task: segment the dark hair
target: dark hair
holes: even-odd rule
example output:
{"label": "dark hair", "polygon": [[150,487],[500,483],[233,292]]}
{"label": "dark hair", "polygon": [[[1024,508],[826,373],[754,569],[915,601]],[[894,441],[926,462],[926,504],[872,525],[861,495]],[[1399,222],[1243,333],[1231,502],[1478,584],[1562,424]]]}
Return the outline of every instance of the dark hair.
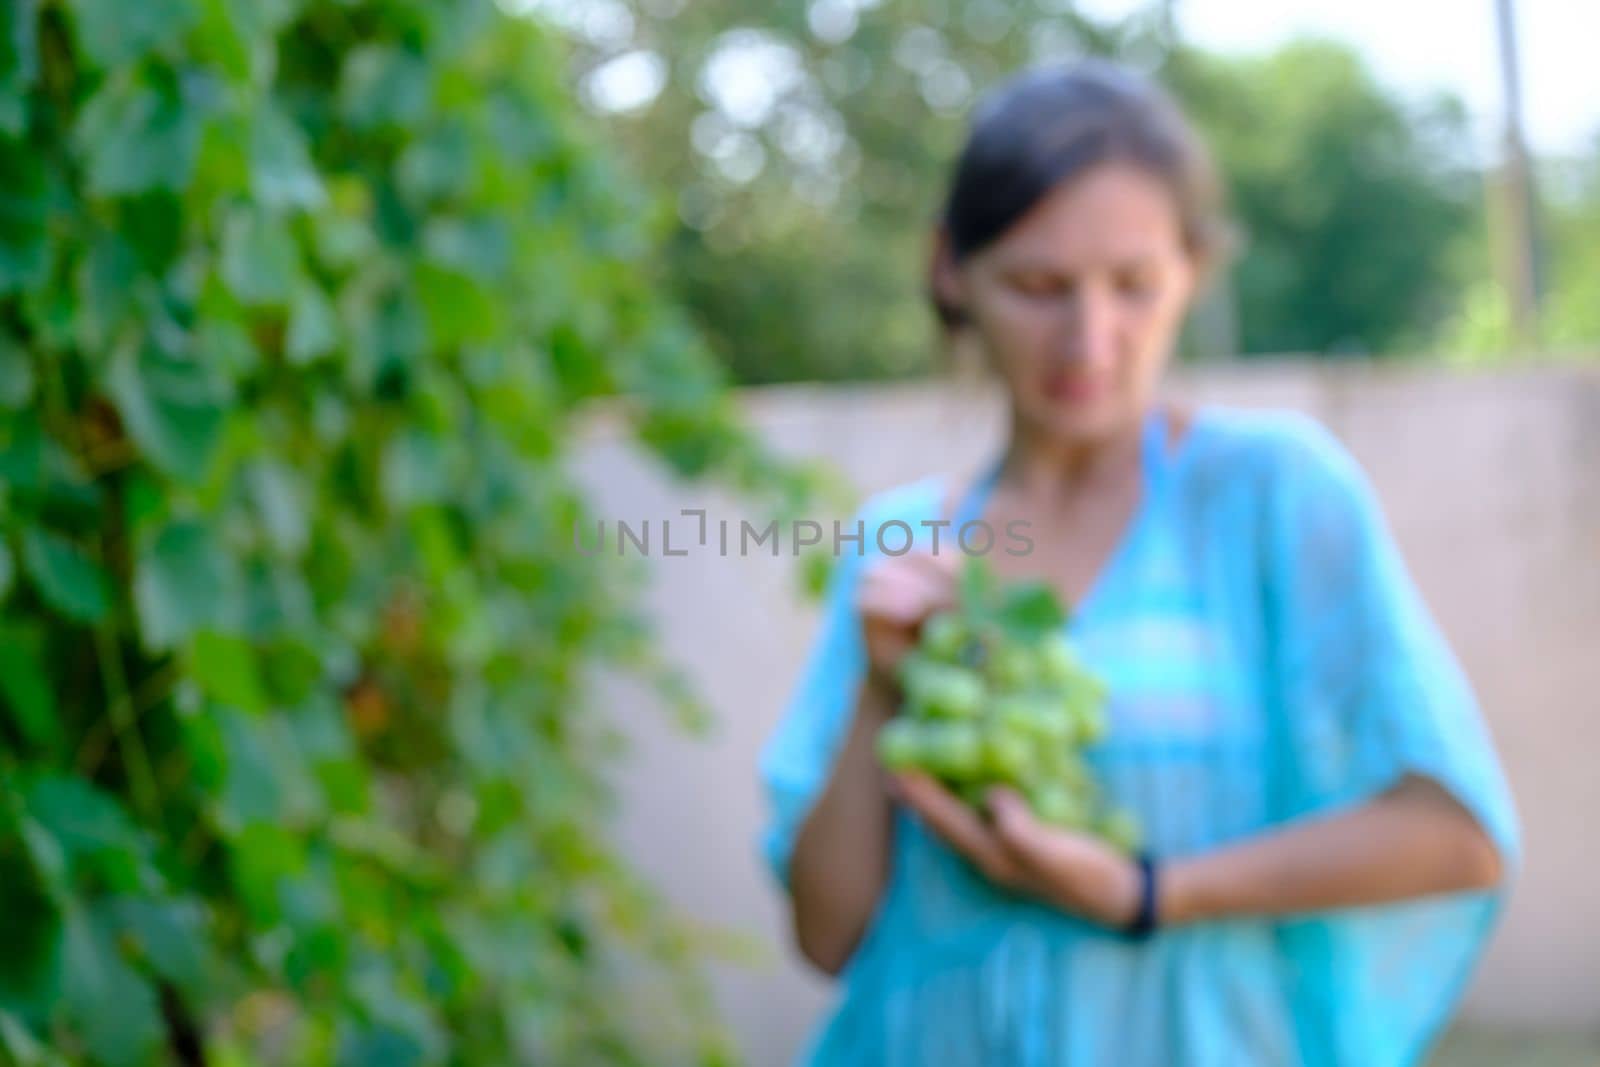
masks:
{"label": "dark hair", "polygon": [[[958,262],[997,239],[1056,186],[1103,162],[1126,162],[1142,167],[1166,184],[1178,207],[1185,245],[1205,273],[1215,266],[1231,245],[1231,234],[1223,216],[1221,186],[1211,156],[1173,99],[1156,81],[1109,59],[1085,58],[1064,65],[1058,62],[1029,68],[991,91],[976,108],[966,144],[959,157],[941,220],[948,233],[953,256]],[[965,323],[965,313],[937,293],[930,280],[929,295],[939,320],[948,329]]]}

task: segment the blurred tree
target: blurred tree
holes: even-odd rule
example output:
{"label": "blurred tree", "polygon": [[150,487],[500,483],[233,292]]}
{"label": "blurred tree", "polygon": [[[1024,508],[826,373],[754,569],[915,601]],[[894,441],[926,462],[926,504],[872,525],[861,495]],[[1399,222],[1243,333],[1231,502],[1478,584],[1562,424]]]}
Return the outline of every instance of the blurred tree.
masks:
{"label": "blurred tree", "polygon": [[1444,318],[1459,280],[1459,250],[1475,234],[1481,196],[1472,163],[1467,118],[1459,100],[1445,96],[1414,109],[1386,94],[1350,47],[1331,41],[1301,40],[1259,57],[1216,57],[1185,49],[1167,66],[1166,76],[1210,140],[1225,172],[1245,243],[1234,273],[1241,353],[1391,354],[1411,331]]}
{"label": "blurred tree", "polygon": [[617,3],[631,32],[615,38],[593,32],[591,5],[566,5],[589,16],[568,23],[589,54],[586,99],[601,110],[609,103],[607,72],[637,53],[658,55],[667,71],[658,97],[612,114],[641,171],[677,194],[681,225],[670,249],[672,286],[741,383],[897,377],[928,372],[937,340],[921,295],[928,234],[976,90],[1034,58],[1115,49],[1119,39],[1051,0],[1034,3],[829,0],[776,7],[754,19],[748,6],[725,0],[687,5],[657,2]]}
{"label": "blurred tree", "polygon": [[[1548,160],[1538,169],[1547,284],[1542,303],[1539,330],[1542,351],[1555,355],[1594,358],[1600,350],[1600,258],[1600,139],[1598,135],[1590,152],[1568,160]],[[1504,288],[1491,274],[1487,251],[1489,235],[1481,231],[1468,269],[1472,273],[1452,316],[1438,329],[1418,341],[1416,347],[1457,363],[1492,363],[1529,354],[1518,351]]]}
{"label": "blurred tree", "polygon": [[649,641],[633,571],[570,544],[585,506],[564,466],[578,413],[610,396],[658,457],[682,476],[715,475],[790,514],[812,489],[807,471],[779,465],[742,429],[718,368],[648,269],[664,215],[592,139],[561,78],[569,59],[546,28],[482,1],[14,0],[0,9],[0,999],[0,1062],[43,1066],[726,1063],[727,1049],[692,965],[698,943],[603,844],[610,799],[597,772],[620,739],[600,726],[586,681],[596,666],[639,673],[691,721],[704,711]]}
{"label": "blurred tree", "polygon": [[681,227],[672,245],[672,281],[740,382],[890,377],[927,373],[936,350],[934,327],[921,298],[927,235],[972,103],[981,90],[1029,62],[1091,53],[1112,54],[1167,79],[1217,146],[1249,244],[1228,288],[1243,352],[1386,351],[1418,323],[1436,324],[1447,308],[1456,246],[1468,235],[1476,208],[1462,108],[1446,98],[1416,110],[1387,95],[1348,47],[1304,41],[1262,57],[1204,56],[1174,40],[1169,10],[1162,3],[1117,22],[1097,23],[1052,0],[1020,5],[988,0],[926,4],[900,0],[817,0],[752,16],[747,8],[722,0],[685,6],[672,0],[593,0],[582,5],[545,0],[579,42],[588,105],[612,114],[642,170],[677,192]]}

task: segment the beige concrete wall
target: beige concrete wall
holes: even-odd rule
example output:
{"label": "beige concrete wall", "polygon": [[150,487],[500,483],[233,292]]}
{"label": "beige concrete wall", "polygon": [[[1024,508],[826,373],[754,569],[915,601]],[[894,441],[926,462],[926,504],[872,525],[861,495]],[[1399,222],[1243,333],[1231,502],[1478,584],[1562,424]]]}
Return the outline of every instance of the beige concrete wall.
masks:
{"label": "beige concrete wall", "polygon": [[[1286,406],[1312,413],[1339,434],[1372,475],[1411,567],[1476,686],[1512,779],[1526,830],[1527,868],[1504,925],[1469,996],[1466,1017],[1486,1022],[1600,1027],[1600,617],[1600,366],[1469,375],[1284,364],[1209,371],[1173,380],[1175,394],[1236,404]],[[613,686],[612,704],[636,744],[617,781],[622,801],[617,843],[689,915],[748,937],[756,958],[713,968],[717,994],[753,1065],[786,1064],[830,994],[827,983],[805,972],[788,949],[782,907],[760,866],[755,846],[764,811],[755,775],[756,754],[788,696],[814,628],[814,610],[795,595],[789,557],[720,558],[712,545],[681,558],[654,557],[648,598],[670,652],[689,668],[718,715],[711,738],[685,740],[636,689]],[[832,459],[865,493],[939,470],[971,471],[996,445],[1003,426],[998,395],[985,388],[912,387],[760,390],[745,395],[750,418],[783,451]],[[602,427],[587,438],[577,468],[605,517],[658,520],[698,506],[734,524],[747,515],[729,496],[676,484]],[[674,526],[674,545],[689,528]]]}

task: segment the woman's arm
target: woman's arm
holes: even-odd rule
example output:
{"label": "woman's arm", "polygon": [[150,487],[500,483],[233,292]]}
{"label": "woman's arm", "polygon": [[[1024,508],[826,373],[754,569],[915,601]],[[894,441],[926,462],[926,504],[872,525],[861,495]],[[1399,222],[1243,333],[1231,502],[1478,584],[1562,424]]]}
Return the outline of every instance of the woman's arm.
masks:
{"label": "woman's arm", "polygon": [[[1410,776],[1361,807],[1272,831],[1219,849],[1166,861],[1161,868],[1158,917],[1163,926],[1247,914],[1281,914],[1383,903],[1427,895],[1492,887],[1501,877],[1501,859],[1489,835],[1446,791],[1429,779]],[[983,818],[926,775],[898,775],[893,790],[935,831],[996,883],[1040,897],[1077,914],[1115,927],[1128,923],[1138,907],[1139,878],[1133,862],[1098,838],[1049,826],[1035,818],[1021,797],[1012,790],[995,789],[989,799],[990,819]]]}
{"label": "woman's arm", "polygon": [[892,814],[887,777],[875,749],[878,730],[896,712],[901,696],[895,674],[898,663],[914,645],[923,619],[954,602],[954,556],[915,552],[878,561],[863,574],[855,599],[866,661],[847,735],[821,793],[799,828],[789,864],[789,885],[796,945],[807,959],[828,974],[837,974],[852,955],[877,909],[889,873]]}
{"label": "woman's arm", "polygon": [[874,913],[888,877],[892,811],[883,771],[874,748],[878,729],[893,713],[895,697],[870,674],[860,690],[850,731],[822,793],[799,830],[790,863],[792,918],[796,944],[806,959],[831,976],[840,972],[856,948]]}
{"label": "woman's arm", "polygon": [[1172,924],[1244,914],[1279,914],[1383,903],[1427,895],[1493,887],[1502,877],[1501,858],[1490,836],[1454,798],[1431,779],[1410,776],[1368,803],[1341,813],[1296,824],[1213,851],[1172,861],[1163,868],[1159,913],[1163,923]]}

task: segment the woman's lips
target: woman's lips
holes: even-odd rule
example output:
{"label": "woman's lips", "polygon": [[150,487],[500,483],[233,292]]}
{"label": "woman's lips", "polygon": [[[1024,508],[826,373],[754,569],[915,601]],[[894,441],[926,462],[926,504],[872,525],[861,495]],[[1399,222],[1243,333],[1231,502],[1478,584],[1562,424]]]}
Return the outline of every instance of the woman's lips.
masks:
{"label": "woman's lips", "polygon": [[1047,398],[1054,401],[1071,402],[1080,402],[1091,399],[1100,392],[1100,385],[1096,379],[1066,374],[1052,374],[1042,377],[1040,384],[1040,392]]}

